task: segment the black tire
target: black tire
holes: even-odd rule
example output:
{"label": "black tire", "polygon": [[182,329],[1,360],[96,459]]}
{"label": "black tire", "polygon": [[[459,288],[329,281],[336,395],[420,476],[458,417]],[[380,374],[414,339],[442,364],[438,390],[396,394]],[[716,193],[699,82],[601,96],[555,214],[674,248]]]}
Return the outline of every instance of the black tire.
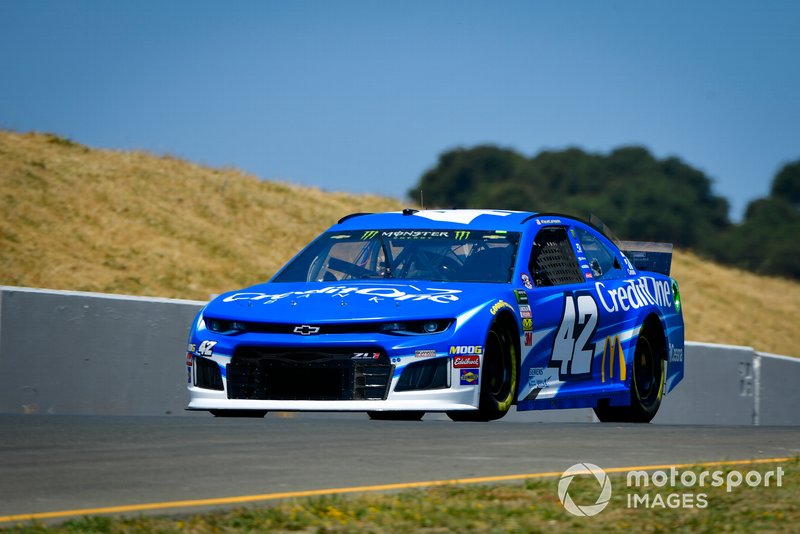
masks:
{"label": "black tire", "polygon": [[420,411],[387,411],[383,412],[373,411],[367,411],[370,420],[389,421],[420,421],[426,412]]}
{"label": "black tire", "polygon": [[601,404],[593,409],[600,422],[625,422],[648,423],[653,419],[657,412],[663,396],[666,376],[664,350],[659,333],[654,327],[648,327],[647,322],[638,338],[634,354],[631,382],[631,406],[610,406]]}
{"label": "black tire", "polygon": [[210,413],[216,417],[231,418],[263,418],[268,412],[265,410],[244,410],[238,409],[236,410],[224,409],[218,410],[210,410]]}
{"label": "black tire", "polygon": [[482,367],[480,401],[478,410],[468,411],[457,411],[447,412],[448,417],[454,421],[472,421],[485,422],[499,419],[506,415],[514,402],[517,389],[518,375],[518,366],[516,345],[509,329],[495,322],[489,332],[484,347],[483,363]]}

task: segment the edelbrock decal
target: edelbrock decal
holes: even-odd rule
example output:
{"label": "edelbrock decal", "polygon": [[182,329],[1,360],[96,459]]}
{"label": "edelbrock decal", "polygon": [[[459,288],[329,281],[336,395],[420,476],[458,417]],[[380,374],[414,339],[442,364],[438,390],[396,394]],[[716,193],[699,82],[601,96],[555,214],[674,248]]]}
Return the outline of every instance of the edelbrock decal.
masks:
{"label": "edelbrock decal", "polygon": [[248,300],[265,304],[272,304],[287,297],[302,298],[309,298],[313,296],[346,297],[350,295],[361,295],[371,297],[370,300],[377,302],[381,299],[392,299],[396,301],[427,301],[444,304],[460,300],[458,296],[462,290],[446,289],[436,289],[428,288],[422,290],[413,286],[401,286],[404,290],[394,287],[355,287],[333,286],[320,289],[271,294],[252,292],[237,293],[227,297],[222,301],[228,303],[243,300]]}

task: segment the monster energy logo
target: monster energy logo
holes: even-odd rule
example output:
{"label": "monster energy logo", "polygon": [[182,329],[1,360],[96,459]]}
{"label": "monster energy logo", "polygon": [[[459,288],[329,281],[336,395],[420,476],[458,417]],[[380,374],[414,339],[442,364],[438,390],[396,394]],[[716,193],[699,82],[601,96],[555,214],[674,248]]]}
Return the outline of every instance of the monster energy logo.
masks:
{"label": "monster energy logo", "polygon": [[378,231],[376,230],[372,230],[374,231],[367,231],[362,235],[361,240],[368,240],[373,238],[378,235]]}
{"label": "monster energy logo", "polygon": [[465,240],[469,238],[471,232],[469,231],[455,231],[455,239],[458,240]]}

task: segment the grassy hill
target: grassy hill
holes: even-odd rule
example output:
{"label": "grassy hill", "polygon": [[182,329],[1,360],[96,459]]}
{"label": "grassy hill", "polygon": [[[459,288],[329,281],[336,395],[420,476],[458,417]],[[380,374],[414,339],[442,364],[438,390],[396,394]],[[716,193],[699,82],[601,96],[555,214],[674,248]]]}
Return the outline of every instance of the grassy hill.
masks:
{"label": "grassy hill", "polygon": [[[205,300],[211,295],[267,279],[306,242],[344,215],[351,212],[395,210],[404,206],[394,199],[336,193],[258,179],[234,169],[213,169],[168,156],[91,149],[50,134],[18,134],[0,130],[0,284]],[[764,277],[709,263],[689,253],[677,251],[672,272],[681,284],[688,340],[745,345],[764,351],[799,356],[800,283]]]}

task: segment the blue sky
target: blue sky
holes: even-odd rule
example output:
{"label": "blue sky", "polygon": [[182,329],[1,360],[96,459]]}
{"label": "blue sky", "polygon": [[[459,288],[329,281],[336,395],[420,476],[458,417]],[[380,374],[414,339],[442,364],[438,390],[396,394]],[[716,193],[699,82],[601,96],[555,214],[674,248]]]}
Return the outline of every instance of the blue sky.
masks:
{"label": "blue sky", "polygon": [[738,217],[748,201],[768,193],[770,181],[781,165],[800,157],[800,2],[788,1],[504,1],[287,1],[277,2],[0,0],[0,127],[20,131],[50,131],[94,147],[149,150],[211,165],[237,167],[263,178],[360,193],[375,193],[402,198],[444,150],[490,142],[531,156],[542,150],[575,146],[603,153],[621,145],[640,144],[659,157],[676,155],[713,178],[715,191],[731,200],[733,217]]}

